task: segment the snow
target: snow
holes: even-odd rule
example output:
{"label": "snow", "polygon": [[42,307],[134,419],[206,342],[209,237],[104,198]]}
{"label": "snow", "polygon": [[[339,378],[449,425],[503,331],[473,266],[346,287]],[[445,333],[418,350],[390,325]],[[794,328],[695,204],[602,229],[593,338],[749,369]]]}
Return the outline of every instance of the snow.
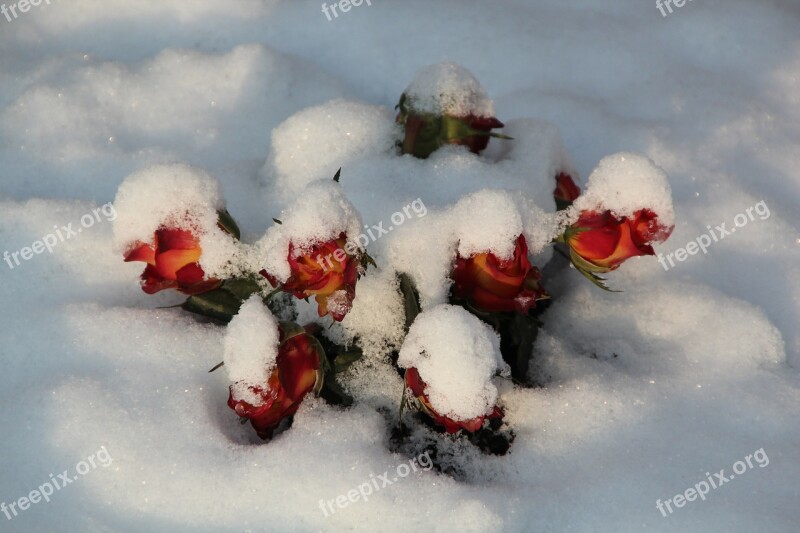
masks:
{"label": "snow", "polygon": [[491,379],[499,371],[510,372],[500,354],[500,336],[488,326],[462,308],[449,305],[441,305],[421,313],[412,325],[399,353],[398,365],[402,368],[416,368],[426,385],[425,393],[436,412],[457,421],[464,421],[490,414],[498,399],[498,392]]}
{"label": "snow", "polygon": [[263,398],[252,391],[250,387],[264,387],[276,366],[280,337],[277,321],[258,295],[253,295],[243,303],[238,313],[229,324],[224,339],[224,367],[232,384],[234,398],[238,401],[244,401],[256,407],[263,405]]}
{"label": "snow", "polygon": [[[314,1],[74,0],[37,6],[10,23],[0,16],[0,252],[20,250],[113,200],[125,177],[177,161],[216,178],[246,243],[256,243],[317,182],[325,184],[342,165],[341,188],[366,225],[378,225],[419,197],[428,209],[367,247],[379,266],[359,281],[353,310],[327,333],[345,340],[368,336],[368,353],[344,380],[356,402],[346,410],[306,397],[290,429],[265,445],[226,405],[230,382],[224,371],[206,372],[225,357],[226,329],[168,307],[184,300],[172,291],[146,296],[137,283],[143,265],[122,262],[112,229],[124,219],[124,204],[113,224],[106,219],[13,268],[0,259],[2,366],[0,374],[0,502],[11,503],[105,445],[114,460],[9,521],[0,513],[3,531],[345,530],[608,531],[795,531],[798,523],[800,311],[800,230],[796,217],[800,188],[800,11],[791,1],[697,0],[663,18],[652,3],[506,0],[466,5],[454,0],[371,3],[329,22]],[[600,292],[571,268],[548,270],[548,249],[533,259],[553,300],[536,345],[542,388],[522,389],[502,379],[493,381],[516,439],[507,457],[486,456],[460,441],[444,441],[441,455],[464,476],[419,471],[326,518],[318,500],[334,498],[409,460],[408,454],[390,451],[388,413],[397,413],[404,384],[383,351],[403,342],[395,320],[403,305],[392,290],[401,246],[406,262],[440,264],[437,274],[416,280],[428,297],[426,312],[444,301],[443,273],[457,252],[455,235],[413,239],[445,221],[443,214],[471,194],[512,195],[518,211],[504,214],[535,248],[548,232],[532,219],[550,219],[555,172],[587,177],[595,170],[618,185],[665,171],[673,197],[675,231],[656,251],[666,255],[763,200],[772,216],[751,223],[666,272],[655,257],[632,258],[608,277],[621,294]],[[395,104],[421,67],[442,61],[457,62],[476,75],[513,140],[493,139],[479,158],[462,147],[443,148],[424,161],[393,154]],[[665,517],[656,508],[656,499],[665,500],[763,447],[771,461]],[[620,153],[640,153],[655,164],[639,174],[599,162]],[[655,200],[636,188],[617,186],[617,209]],[[298,301],[301,315],[315,320],[314,304]],[[153,193],[155,206],[168,191],[166,178]]]}
{"label": "snow", "polygon": [[582,194],[573,204],[576,212],[587,211],[603,211],[608,210],[620,217],[631,217],[639,210],[648,209],[657,215],[660,225],[668,228],[674,226],[675,220],[671,189],[665,172],[647,158],[639,154],[620,153],[603,158],[588,179]]}
{"label": "snow", "polygon": [[408,107],[420,113],[445,114],[460,117],[471,115],[478,117],[494,117],[494,104],[474,75],[461,65],[451,62],[445,62],[421,68],[416,74],[411,83],[404,92],[407,98]]}

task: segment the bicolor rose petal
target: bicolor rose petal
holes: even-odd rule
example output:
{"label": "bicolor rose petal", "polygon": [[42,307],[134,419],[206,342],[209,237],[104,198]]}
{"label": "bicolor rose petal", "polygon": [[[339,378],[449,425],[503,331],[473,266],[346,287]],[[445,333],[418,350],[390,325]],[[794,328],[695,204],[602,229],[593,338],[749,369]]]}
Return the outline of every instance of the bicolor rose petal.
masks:
{"label": "bicolor rose petal", "polygon": [[141,277],[144,292],[151,294],[167,289],[175,289],[187,295],[201,294],[219,286],[221,282],[215,279],[207,279],[198,262],[203,252],[198,239],[188,230],[162,228],[155,232],[152,244],[138,242],[125,255],[125,262],[138,261],[148,263]]}
{"label": "bicolor rose petal", "polygon": [[256,406],[236,398],[232,386],[229,395],[228,405],[240,417],[248,420],[261,438],[269,439],[283,420],[295,414],[299,408],[306,394],[321,387],[322,377],[319,343],[313,337],[300,328],[287,338],[287,328],[281,327],[282,338],[276,361],[276,365],[267,382],[262,386],[248,387],[263,402]]}
{"label": "bicolor rose petal", "polygon": [[467,301],[472,307],[485,312],[516,312],[525,314],[536,305],[536,301],[549,298],[540,283],[541,275],[538,268],[532,266],[528,257],[528,248],[524,236],[520,235],[517,239],[513,257],[507,260],[502,260],[492,253],[480,253],[467,258],[457,257],[456,263],[452,276],[454,281],[453,292],[455,298]]}
{"label": "bicolor rose petal", "polygon": [[570,248],[570,253],[574,264],[580,269],[594,273],[604,273],[617,269],[623,262],[632,257],[655,254],[651,242],[662,242],[668,238],[672,231],[673,227],[665,227],[659,224],[657,216],[651,210],[639,210],[631,217],[616,217],[609,211],[599,212],[591,211],[582,213],[579,219],[567,229],[562,239]]}
{"label": "bicolor rose petal", "polygon": [[560,172],[556,178],[556,187],[553,193],[556,204],[558,210],[562,210],[568,207],[580,196],[581,192],[580,188],[575,183],[571,175],[563,172]]}
{"label": "bicolor rose petal", "polygon": [[[284,290],[302,299],[314,296],[318,306],[319,317],[330,315],[335,321],[341,321],[351,309],[358,278],[361,258],[347,254],[346,249],[347,240],[344,233],[337,239],[315,245],[303,250],[297,250],[293,243],[289,243],[288,258],[292,276],[281,285]],[[263,269],[261,273],[275,286],[279,286],[279,281]]]}

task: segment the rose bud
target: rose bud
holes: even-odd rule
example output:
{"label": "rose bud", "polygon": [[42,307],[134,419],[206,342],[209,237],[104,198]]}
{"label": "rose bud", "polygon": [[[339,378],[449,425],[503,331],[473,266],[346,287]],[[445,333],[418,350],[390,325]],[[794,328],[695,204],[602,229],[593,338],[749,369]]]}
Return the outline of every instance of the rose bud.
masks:
{"label": "rose bud", "polygon": [[490,137],[494,137],[508,139],[509,137],[491,132],[492,129],[503,128],[504,124],[495,117],[481,117],[470,114],[460,116],[448,114],[438,114],[419,112],[408,105],[405,93],[398,104],[399,111],[396,122],[404,126],[404,139],[402,145],[402,154],[411,154],[418,158],[425,159],[442,146],[449,144],[467,146],[471,152],[477,154],[484,150],[488,145]]}
{"label": "rose bud", "polygon": [[222,283],[218,279],[206,279],[205,273],[198,262],[203,252],[198,239],[188,230],[161,228],[154,233],[153,245],[139,242],[125,255],[125,262],[140,261],[148,263],[141,277],[143,291],[151,295],[165,289],[175,289],[187,295],[195,295],[215,289]]}
{"label": "rose bud", "polygon": [[507,260],[502,260],[492,253],[480,253],[467,258],[458,256],[453,274],[455,298],[466,301],[477,310],[488,312],[517,312],[525,314],[536,305],[536,301],[549,298],[540,283],[541,275],[538,268],[532,266],[528,258],[528,247],[524,236],[520,235],[517,239],[513,257]]}
{"label": "rose bud", "polygon": [[435,410],[432,406],[425,392],[427,385],[421,378],[416,368],[408,368],[405,372],[405,384],[419,402],[421,411],[431,417],[437,424],[444,427],[447,433],[453,434],[463,430],[471,433],[480,430],[483,426],[485,419],[503,418],[503,412],[499,407],[495,406],[490,414],[476,417],[472,419],[463,421],[458,421],[439,414]]}
{"label": "rose bud", "polygon": [[563,210],[570,206],[577,199],[581,192],[579,187],[575,183],[571,175],[563,172],[560,172],[556,178],[556,187],[553,194],[556,204],[558,210]]}
{"label": "rose bud", "polygon": [[486,148],[490,137],[511,138],[491,131],[505,126],[494,116],[494,105],[473,74],[463,67],[454,63],[442,63],[422,68],[403,93],[397,106],[399,112],[395,121],[404,127],[404,139],[402,145],[402,153],[425,159],[439,148],[447,144],[464,145],[477,154]]}
{"label": "rose bud", "polygon": [[262,400],[262,404],[257,406],[236,398],[233,385],[230,390],[228,405],[240,417],[248,420],[262,439],[269,439],[283,420],[297,412],[305,395],[314,390],[318,392],[322,388],[323,372],[321,368],[321,348],[317,340],[298,325],[282,323],[280,329],[281,340],[276,360],[276,365],[267,382],[262,386],[252,386],[248,389]]}
{"label": "rose bud", "polygon": [[570,226],[559,240],[568,244],[572,261],[581,272],[604,273],[617,269],[624,261],[632,257],[655,254],[650,242],[662,242],[668,238],[672,231],[672,227],[667,228],[659,224],[657,217],[652,211],[644,209],[636,212],[632,217],[616,217],[609,210],[601,213],[593,211],[584,212],[576,222]]}
{"label": "rose bud", "polygon": [[[282,286],[284,290],[302,299],[314,296],[317,303],[319,317],[330,315],[335,321],[341,321],[351,309],[355,294],[355,289],[361,263],[361,257],[348,254],[345,250],[347,246],[346,234],[342,233],[338,239],[314,245],[300,252],[290,242],[288,254],[291,276]],[[278,280],[263,269],[261,273],[275,286],[279,285]]]}

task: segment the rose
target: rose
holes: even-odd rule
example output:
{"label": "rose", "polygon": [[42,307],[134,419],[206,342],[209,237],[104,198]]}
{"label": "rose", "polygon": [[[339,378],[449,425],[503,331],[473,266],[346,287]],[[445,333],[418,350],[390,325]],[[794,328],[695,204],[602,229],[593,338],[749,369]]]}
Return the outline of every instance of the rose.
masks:
{"label": "rose", "polygon": [[173,288],[185,294],[196,295],[216,288],[222,283],[218,279],[206,279],[205,273],[198,262],[202,254],[202,249],[197,238],[191,231],[178,229],[161,228],[154,233],[153,244],[137,242],[125,256],[125,262],[138,261],[146,262],[147,266],[141,276],[143,292],[153,294],[162,290]]}
{"label": "rose", "polygon": [[[355,296],[355,288],[358,277],[361,258],[344,252],[347,247],[346,235],[342,233],[338,239],[316,244],[299,252],[291,242],[289,246],[288,257],[291,273],[288,280],[282,284],[282,289],[302,299],[314,296],[317,303],[319,317],[330,315],[335,321],[341,321],[350,310]],[[279,285],[278,280],[263,269],[261,273],[275,286]]]}
{"label": "rose", "polygon": [[456,299],[465,300],[476,309],[487,312],[510,312],[514,311],[525,314],[536,305],[536,301],[549,298],[540,284],[541,276],[538,268],[532,266],[528,258],[527,244],[524,236],[520,235],[517,239],[513,257],[507,260],[501,260],[493,253],[483,253],[464,258],[459,255],[452,275],[454,282],[454,295]]}
{"label": "rose", "polygon": [[568,207],[577,199],[581,192],[579,187],[575,183],[571,175],[561,172],[556,176],[556,187],[553,193],[556,204],[558,210],[562,210]]}
{"label": "rose", "polygon": [[577,221],[568,228],[560,239],[570,247],[570,255],[573,262],[582,272],[605,273],[616,269],[626,260],[632,257],[655,254],[650,242],[662,242],[668,238],[674,228],[661,225],[655,213],[647,209],[638,210],[632,217],[616,217],[609,211],[599,212],[591,211],[583,212]]}
{"label": "rose", "polygon": [[262,386],[249,387],[250,391],[259,396],[263,403],[259,407],[238,399],[234,396],[234,386],[230,390],[228,405],[239,416],[248,420],[261,438],[269,439],[283,420],[295,414],[306,394],[313,390],[319,391],[322,385],[323,375],[321,368],[322,349],[316,339],[298,325],[282,323],[280,329],[281,339],[275,367],[266,383]]}
{"label": "rose", "polygon": [[493,407],[492,412],[487,415],[479,416],[469,420],[462,421],[454,420],[446,416],[440,415],[432,406],[425,392],[427,385],[421,378],[417,369],[412,367],[405,370],[405,384],[419,402],[421,410],[430,417],[438,424],[444,427],[447,433],[452,434],[462,430],[472,433],[481,429],[485,419],[503,418],[503,411],[497,406]]}
{"label": "rose", "polygon": [[471,152],[477,154],[485,149],[488,145],[490,137],[510,139],[510,137],[491,132],[492,129],[503,128],[504,124],[495,117],[479,117],[472,114],[460,116],[445,113],[441,114],[415,111],[408,101],[405,93],[398,104],[399,112],[395,121],[404,126],[404,139],[402,145],[402,153],[425,159],[442,146],[449,144],[467,146]]}

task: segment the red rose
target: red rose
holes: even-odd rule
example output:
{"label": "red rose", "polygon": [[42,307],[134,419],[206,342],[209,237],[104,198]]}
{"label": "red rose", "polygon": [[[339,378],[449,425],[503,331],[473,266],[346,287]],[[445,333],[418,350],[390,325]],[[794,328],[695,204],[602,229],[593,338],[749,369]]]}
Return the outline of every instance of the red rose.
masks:
{"label": "red rose", "polygon": [[286,327],[281,325],[281,342],[276,361],[276,366],[265,385],[249,389],[262,399],[263,405],[254,406],[244,401],[235,399],[232,386],[227,404],[237,415],[248,420],[261,438],[266,439],[271,438],[275,430],[284,419],[296,413],[305,395],[316,388],[321,387],[322,376],[318,341],[298,326],[293,335],[287,335]]}
{"label": "red rose", "polygon": [[458,257],[452,277],[454,281],[454,295],[457,299],[466,300],[476,309],[488,312],[510,312],[514,311],[524,314],[536,305],[537,300],[546,299],[548,296],[540,284],[541,276],[538,268],[532,266],[528,258],[528,249],[524,235],[519,235],[513,257],[507,260],[501,260],[491,253],[476,254],[468,258]]}
{"label": "red rose", "polygon": [[617,269],[624,261],[632,257],[655,254],[650,242],[662,242],[668,238],[673,228],[667,228],[659,224],[657,217],[651,210],[640,210],[631,218],[627,217],[617,218],[609,210],[601,213],[591,211],[582,213],[579,219],[565,233],[562,240],[569,245],[572,259],[577,267],[590,272],[603,273]]}
{"label": "red rose", "polygon": [[561,171],[556,178],[556,187],[553,194],[558,210],[562,210],[568,207],[579,197],[581,192],[579,187],[575,183],[571,175],[570,175]]}
{"label": "red rose", "polygon": [[198,263],[202,253],[199,241],[190,231],[185,230],[161,228],[155,232],[153,244],[137,242],[125,256],[125,262],[138,261],[146,262],[147,266],[141,276],[143,291],[149,294],[172,288],[189,295],[199,294],[216,288],[222,283],[216,279],[205,279],[205,273]]}
{"label": "red rose", "polygon": [[472,433],[481,429],[485,419],[503,418],[503,412],[499,407],[495,406],[490,414],[481,416],[465,421],[457,421],[437,413],[431,405],[429,400],[425,392],[427,385],[421,378],[416,368],[408,368],[405,372],[405,384],[420,403],[421,410],[429,416],[438,424],[444,427],[447,433],[452,434],[462,430]]}
{"label": "red rose", "polygon": [[[344,233],[337,239],[315,245],[298,254],[292,242],[289,246],[288,259],[292,275],[282,286],[284,290],[302,299],[314,296],[318,306],[318,313],[320,317],[330,314],[334,320],[341,321],[350,310],[355,296],[355,288],[359,273],[360,258],[348,255],[345,251],[347,241]],[[260,271],[274,286],[278,286],[278,280],[266,271]]]}

